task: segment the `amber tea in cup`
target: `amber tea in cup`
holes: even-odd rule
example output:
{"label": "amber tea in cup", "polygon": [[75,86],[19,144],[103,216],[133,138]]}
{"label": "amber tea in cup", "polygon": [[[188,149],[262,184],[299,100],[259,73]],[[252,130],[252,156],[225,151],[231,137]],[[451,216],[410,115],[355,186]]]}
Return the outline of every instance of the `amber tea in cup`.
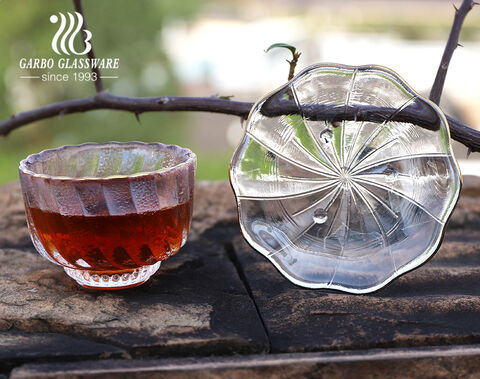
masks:
{"label": "amber tea in cup", "polygon": [[171,145],[135,142],[125,143],[110,142],[103,144],[87,144],[76,146],[67,146],[31,155],[20,163],[20,176],[30,234],[36,248],[40,254],[51,261],[64,267],[66,273],[82,286],[99,289],[118,289],[132,287],[143,283],[158,270],[162,261],[177,253],[186,241],[191,221],[196,157],[190,150]]}

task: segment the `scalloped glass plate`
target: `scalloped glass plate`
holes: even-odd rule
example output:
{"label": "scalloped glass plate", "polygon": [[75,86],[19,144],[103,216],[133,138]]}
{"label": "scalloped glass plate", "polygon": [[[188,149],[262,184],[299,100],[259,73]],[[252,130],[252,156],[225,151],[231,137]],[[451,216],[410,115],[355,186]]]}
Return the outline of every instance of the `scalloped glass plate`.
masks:
{"label": "scalloped glass plate", "polygon": [[232,159],[230,170],[230,180],[237,199],[241,230],[249,244],[270,260],[282,274],[294,283],[308,288],[330,288],[355,293],[365,293],[375,291],[400,275],[422,264],[434,254],[442,240],[445,225],[458,199],[462,179],[452,151],[446,118],[437,106],[419,95],[391,70],[377,66],[352,67],[334,64],[319,64],[305,69],[285,85],[258,101],[251,111],[243,138]]}

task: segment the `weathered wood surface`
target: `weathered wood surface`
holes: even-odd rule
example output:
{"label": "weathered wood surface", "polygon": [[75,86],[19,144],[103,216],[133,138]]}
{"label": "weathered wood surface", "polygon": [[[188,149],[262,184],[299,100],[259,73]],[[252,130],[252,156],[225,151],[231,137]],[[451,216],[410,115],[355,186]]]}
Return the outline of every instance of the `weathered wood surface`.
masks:
{"label": "weathered wood surface", "polygon": [[480,336],[480,187],[472,187],[474,181],[467,178],[465,195],[461,198],[449,223],[443,244],[433,258],[421,267],[395,280],[385,288],[372,294],[362,296],[345,294],[334,291],[318,291],[302,289],[287,282],[279,272],[272,267],[271,263],[254,252],[242,237],[235,238],[234,246],[248,286],[252,293],[270,338],[271,352],[286,352],[407,347],[479,343]]}
{"label": "weathered wood surface", "polygon": [[[179,254],[164,263],[157,274],[145,285],[129,290],[103,293],[79,288],[60,268],[44,260],[34,250],[28,237],[18,183],[0,187],[0,377],[15,367],[14,377],[50,377],[56,372],[67,377],[85,363],[103,377],[110,372],[129,377],[132,366],[139,376],[145,363],[137,359],[164,359],[146,365],[145,371],[175,377],[186,375],[186,370],[162,371],[161,367],[182,362],[180,357],[224,356],[220,360],[234,371],[222,371],[224,367],[213,358],[196,358],[192,370],[218,375],[241,377],[280,373],[295,375],[347,374],[355,370],[361,375],[367,373],[369,367],[387,375],[385,359],[350,359],[348,351],[357,350],[366,357],[383,348],[400,367],[409,359],[402,352],[414,349],[433,349],[428,359],[419,359],[414,366],[435,368],[437,376],[455,373],[474,373],[480,359],[480,280],[480,182],[474,178],[466,178],[462,196],[449,224],[444,243],[435,257],[422,267],[394,281],[385,289],[370,295],[357,296],[319,290],[308,290],[295,286],[282,277],[270,263],[246,244],[241,237],[237,223],[235,202],[228,183],[197,183],[193,225],[189,241]],[[304,365],[301,357],[309,357],[314,351],[318,356]],[[345,358],[324,361],[328,354]],[[247,354],[244,359],[228,357]],[[285,367],[279,362],[290,358]],[[440,351],[450,351],[441,358]]]}
{"label": "weathered wood surface", "polygon": [[13,371],[12,379],[31,378],[54,379],[62,378],[69,379],[74,378],[110,377],[116,373],[122,373],[129,378],[229,378],[262,379],[267,377],[282,378],[340,378],[409,378],[413,377],[430,378],[451,377],[454,372],[456,377],[468,377],[477,371],[480,364],[480,348],[476,346],[420,348],[389,350],[378,350],[308,353],[269,354],[265,355],[197,358],[175,358],[144,360],[101,360],[78,363],[56,363],[45,365],[25,365]]}
{"label": "weathered wood surface", "polygon": [[235,268],[226,254],[221,236],[214,238],[217,233],[212,231],[214,223],[223,221],[233,223],[235,219],[230,196],[222,184],[206,184],[198,186],[196,205],[197,209],[190,240],[180,252],[162,265],[160,271],[143,286],[123,291],[105,292],[83,289],[67,276],[61,267],[53,265],[37,254],[28,239],[18,184],[4,186],[0,194],[0,236],[0,362],[4,372],[23,362],[97,358],[164,356],[218,355],[262,353],[268,351],[268,340],[255,308]]}

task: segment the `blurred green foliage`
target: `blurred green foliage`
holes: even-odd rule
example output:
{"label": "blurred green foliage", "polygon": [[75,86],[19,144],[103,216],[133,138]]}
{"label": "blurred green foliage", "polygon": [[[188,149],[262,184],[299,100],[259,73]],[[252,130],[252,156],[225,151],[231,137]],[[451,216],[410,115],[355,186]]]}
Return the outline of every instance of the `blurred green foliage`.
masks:
{"label": "blurred green foliage", "polygon": [[[179,20],[188,27],[190,22],[200,17],[215,17],[219,15],[247,21],[278,16],[300,17],[307,33],[315,38],[320,33],[337,30],[355,33],[370,33],[391,35],[410,40],[431,39],[445,40],[452,22],[453,8],[441,6],[441,2],[418,6],[399,6],[391,8],[392,3],[387,1],[372,2],[361,7],[355,2],[344,8],[326,1],[318,10],[312,2],[297,2],[292,0],[271,6],[271,2],[252,0],[100,0],[82,0],[88,28],[93,34],[92,41],[98,58],[120,58],[120,70],[103,70],[103,75],[118,75],[120,79],[104,79],[106,90],[118,95],[142,96],[182,95],[182,88],[168,55],[168,46],[164,45],[163,33],[167,24]],[[166,112],[140,114],[141,124],[128,112],[103,110],[52,118],[16,129],[6,138],[0,136],[0,184],[18,179],[18,162],[29,154],[62,145],[88,142],[121,141],[137,140],[170,143],[192,148],[198,155],[197,179],[227,179],[228,165],[233,147],[219,143],[211,150],[213,142],[203,142],[193,130],[200,119],[198,113]],[[58,101],[90,96],[95,92],[92,82],[42,82],[38,80],[19,79],[19,75],[40,75],[49,70],[23,70],[18,67],[20,58],[60,58],[52,51],[51,41],[59,26],[48,21],[52,14],[74,12],[72,0],[0,0],[0,120],[13,114]],[[471,11],[462,30],[461,41],[478,41],[480,34],[480,13]],[[305,130],[297,120],[289,119],[296,128],[297,137],[306,138]],[[199,94],[198,82],[193,93],[209,96],[207,85]],[[77,51],[83,50],[79,38],[76,42]],[[79,70],[64,70],[71,75]],[[65,72],[54,68],[51,73]],[[205,49],[209,49],[209,41],[205,41]],[[275,63],[282,64],[283,58]],[[233,91],[235,96],[242,95]]]}
{"label": "blurred green foliage", "polygon": [[[97,57],[120,57],[120,67],[118,71],[104,70],[103,75],[118,75],[120,79],[104,79],[105,88],[116,94],[130,96],[147,96],[180,95],[181,91],[162,39],[162,30],[167,20],[183,19],[188,20],[196,16],[204,4],[204,0],[189,1],[167,0],[144,0],[140,1],[122,0],[84,0],[83,5],[88,29],[94,34],[92,39]],[[50,14],[73,12],[73,5],[71,0],[18,0],[14,1],[0,1],[0,90],[0,118],[4,119],[15,113],[57,101],[89,96],[95,92],[93,82],[43,82],[39,80],[20,79],[19,75],[41,75],[49,70],[21,70],[18,65],[21,57],[60,58],[51,50],[51,40],[59,25],[49,23]],[[18,178],[18,162],[29,154],[62,145],[89,142],[141,140],[176,144],[189,147],[188,120],[195,115],[162,112],[142,114],[140,125],[132,113],[102,110],[85,113],[62,116],[28,125],[14,131],[6,138],[0,137],[0,184]],[[198,179],[226,179],[229,157],[203,155],[198,156]],[[52,73],[64,72],[72,74],[77,70],[61,70],[53,68]],[[78,51],[83,50],[78,39]]]}

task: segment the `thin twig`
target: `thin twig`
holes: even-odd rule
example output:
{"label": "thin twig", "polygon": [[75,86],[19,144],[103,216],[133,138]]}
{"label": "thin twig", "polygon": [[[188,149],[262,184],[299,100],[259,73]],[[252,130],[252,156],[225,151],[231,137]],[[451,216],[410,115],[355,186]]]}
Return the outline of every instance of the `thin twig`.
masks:
{"label": "thin twig", "polygon": [[457,9],[454,4],[455,12],[454,19],[447,43],[430,93],[429,99],[438,105],[440,101],[449,64],[455,50],[458,46],[459,35],[465,18],[468,13],[472,8],[474,4],[474,0],[463,0],[462,5]]}
{"label": "thin twig", "polygon": [[[101,92],[104,91],[104,88],[100,70],[96,65],[91,65],[91,69],[92,73],[96,74],[96,80],[94,81],[95,87],[97,92]],[[83,19],[82,31],[87,29],[84,12],[83,12],[81,0],[73,0],[74,6],[76,11],[82,15]],[[94,60],[95,56],[93,44],[90,40],[91,48],[87,55],[90,60]],[[83,39],[82,40],[85,47],[85,43]]]}
{"label": "thin twig", "polygon": [[300,52],[295,52],[291,61],[286,60],[288,62],[290,66],[289,71],[288,80],[290,80],[294,77],[295,71],[296,66],[298,62],[298,60],[301,54]]}
{"label": "thin twig", "polygon": [[290,51],[292,55],[292,60],[286,60],[289,64],[289,69],[288,80],[291,80],[294,76],[295,68],[298,62],[298,60],[301,55],[301,53],[297,51],[296,47],[287,43],[274,43],[265,50],[266,54],[267,53],[271,50],[277,48],[281,48],[286,49]]}

